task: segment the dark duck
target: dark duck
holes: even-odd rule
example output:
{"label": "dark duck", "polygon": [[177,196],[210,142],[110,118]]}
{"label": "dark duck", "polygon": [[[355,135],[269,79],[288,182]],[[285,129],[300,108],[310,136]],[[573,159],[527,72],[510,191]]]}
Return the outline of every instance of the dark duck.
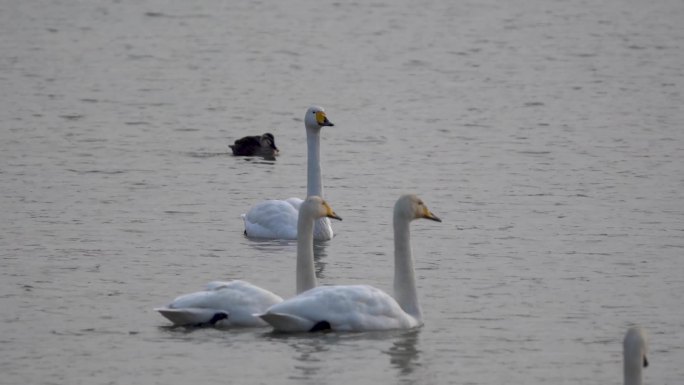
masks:
{"label": "dark duck", "polygon": [[260,136],[247,136],[235,141],[233,145],[228,145],[232,150],[234,156],[260,156],[272,158],[278,155],[279,151],[275,144],[274,137],[271,133],[266,133]]}

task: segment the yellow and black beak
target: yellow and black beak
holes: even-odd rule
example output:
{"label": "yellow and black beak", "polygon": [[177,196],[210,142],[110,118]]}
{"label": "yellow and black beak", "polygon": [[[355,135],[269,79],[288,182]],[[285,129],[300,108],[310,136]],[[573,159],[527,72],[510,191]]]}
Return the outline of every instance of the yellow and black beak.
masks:
{"label": "yellow and black beak", "polygon": [[333,210],[327,203],[328,202],[324,202],[324,205],[326,209],[326,217],[333,219],[342,220],[342,218],[337,215]]}
{"label": "yellow and black beak", "polygon": [[334,124],[328,120],[327,116],[326,116],[325,112],[321,111],[317,111],[315,115],[316,115],[316,119],[318,124],[321,126],[334,126]]}
{"label": "yellow and black beak", "polygon": [[426,206],[423,206],[423,218],[439,222],[442,222],[442,220],[431,212]]}

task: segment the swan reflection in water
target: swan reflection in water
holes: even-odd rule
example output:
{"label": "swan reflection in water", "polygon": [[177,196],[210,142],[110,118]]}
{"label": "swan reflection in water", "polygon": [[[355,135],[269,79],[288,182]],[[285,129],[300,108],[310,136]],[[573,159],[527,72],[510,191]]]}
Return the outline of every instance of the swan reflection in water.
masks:
{"label": "swan reflection in water", "polygon": [[[245,243],[250,247],[256,250],[262,255],[267,256],[282,252],[283,255],[292,255],[292,271],[295,271],[297,240],[269,239],[245,238]],[[315,274],[317,279],[325,278],[324,271],[327,264],[325,260],[328,254],[326,249],[331,241],[323,240],[318,240],[314,239],[313,245]]]}
{"label": "swan reflection in water", "polygon": [[[298,380],[319,380],[340,369],[330,363],[345,357],[353,357],[361,362],[355,366],[354,372],[359,376],[377,371],[377,367],[371,366],[373,361],[377,360],[377,351],[389,356],[390,367],[397,370],[397,378],[402,379],[402,383],[420,383],[420,378],[415,377],[415,370],[421,367],[420,358],[420,351],[417,347],[420,329],[402,330],[342,333],[334,332],[298,333],[292,334],[268,332],[261,336],[274,343],[282,343],[288,346],[294,363],[295,374],[291,374],[288,378]],[[356,355],[359,351],[368,351],[367,346],[376,346],[374,357],[363,358]]]}
{"label": "swan reflection in water", "polygon": [[413,329],[406,331],[401,331],[394,339],[392,346],[387,350],[382,352],[390,356],[390,364],[398,370],[400,375],[404,376],[412,373],[416,367],[420,367],[419,356],[420,351],[417,348],[417,344],[419,337],[420,329]]}

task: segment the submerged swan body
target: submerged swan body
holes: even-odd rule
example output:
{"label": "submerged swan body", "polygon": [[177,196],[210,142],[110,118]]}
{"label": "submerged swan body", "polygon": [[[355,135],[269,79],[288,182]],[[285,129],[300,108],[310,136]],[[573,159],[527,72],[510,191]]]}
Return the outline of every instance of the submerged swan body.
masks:
{"label": "submerged swan body", "polygon": [[376,288],[366,285],[322,286],[314,288],[271,307],[260,317],[273,326],[274,330],[282,332],[301,332],[327,329],[339,331],[355,331],[405,329],[421,326],[423,322],[416,289],[413,258],[411,253],[409,224],[413,219],[424,218],[442,222],[439,218],[433,214],[416,195],[404,195],[395,203],[394,211],[395,268],[394,287],[394,297]]}
{"label": "submerged swan body", "polygon": [[266,133],[260,136],[247,136],[235,141],[233,145],[229,145],[232,151],[234,156],[253,156],[274,157],[279,154],[279,149],[276,147],[274,137],[271,133]]}
{"label": "submerged swan body", "polygon": [[627,332],[623,341],[623,359],[624,381],[624,385],[642,385],[642,368],[648,367],[648,361],[647,357],[648,349],[648,340],[644,331],[639,327],[631,327]]}
{"label": "submerged swan body", "polygon": [[[210,282],[204,290],[179,296],[166,307],[154,309],[176,326],[194,326],[215,325],[223,327],[251,327],[266,326],[268,324],[253,314],[262,313],[272,305],[282,302],[282,298],[269,291],[244,281],[235,280],[226,282],[222,281]],[[313,263],[313,229],[315,220],[324,217],[340,219],[325,201],[316,196],[312,196],[302,203],[298,214],[298,228],[301,235],[298,240],[297,249],[296,287],[299,294],[316,286],[315,270]]]}
{"label": "submerged swan body", "polygon": [[[269,200],[258,203],[251,208],[247,213],[242,215],[245,227],[245,236],[256,238],[279,239],[297,239],[297,214],[303,199],[297,198],[290,198],[285,200]],[[329,121],[323,108],[316,106],[312,106],[307,111],[304,119],[307,138],[307,196],[318,196],[323,197],[323,190],[321,177],[320,154],[320,132],[322,127],[335,125]],[[314,230],[314,239],[321,240],[328,240],[333,238],[333,231],[329,218],[321,218],[316,222]]]}

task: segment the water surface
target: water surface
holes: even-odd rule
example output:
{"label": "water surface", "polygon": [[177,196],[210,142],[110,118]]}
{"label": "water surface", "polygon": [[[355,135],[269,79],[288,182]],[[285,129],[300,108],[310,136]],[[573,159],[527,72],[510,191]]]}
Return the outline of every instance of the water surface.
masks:
{"label": "water surface", "polygon": [[[137,1],[4,2],[0,7],[0,85],[5,95],[0,106],[0,151],[2,191],[0,195],[0,371],[6,384],[175,384],[200,383],[289,384],[370,384],[621,383],[621,338],[630,324],[644,324],[651,336],[650,366],[645,373],[647,383],[678,384],[684,376],[684,314],[681,295],[684,290],[684,177],[684,99],[684,4],[680,1],[540,1],[244,2]],[[240,214],[262,199],[303,196],[306,182],[303,113],[312,102],[324,106],[335,125],[322,131],[325,196],[344,221],[335,224],[336,238],[315,248],[320,283],[369,283],[390,291],[392,275],[391,208],[399,194],[417,192],[444,222],[415,221],[412,228],[420,298],[425,315],[425,327],[412,331],[281,337],[260,329],[240,331],[172,329],[153,309],[212,280],[243,278],[287,297],[294,292],[294,242],[245,239]],[[232,157],[227,146],[240,136],[273,132],[282,154],[275,162]]]}

